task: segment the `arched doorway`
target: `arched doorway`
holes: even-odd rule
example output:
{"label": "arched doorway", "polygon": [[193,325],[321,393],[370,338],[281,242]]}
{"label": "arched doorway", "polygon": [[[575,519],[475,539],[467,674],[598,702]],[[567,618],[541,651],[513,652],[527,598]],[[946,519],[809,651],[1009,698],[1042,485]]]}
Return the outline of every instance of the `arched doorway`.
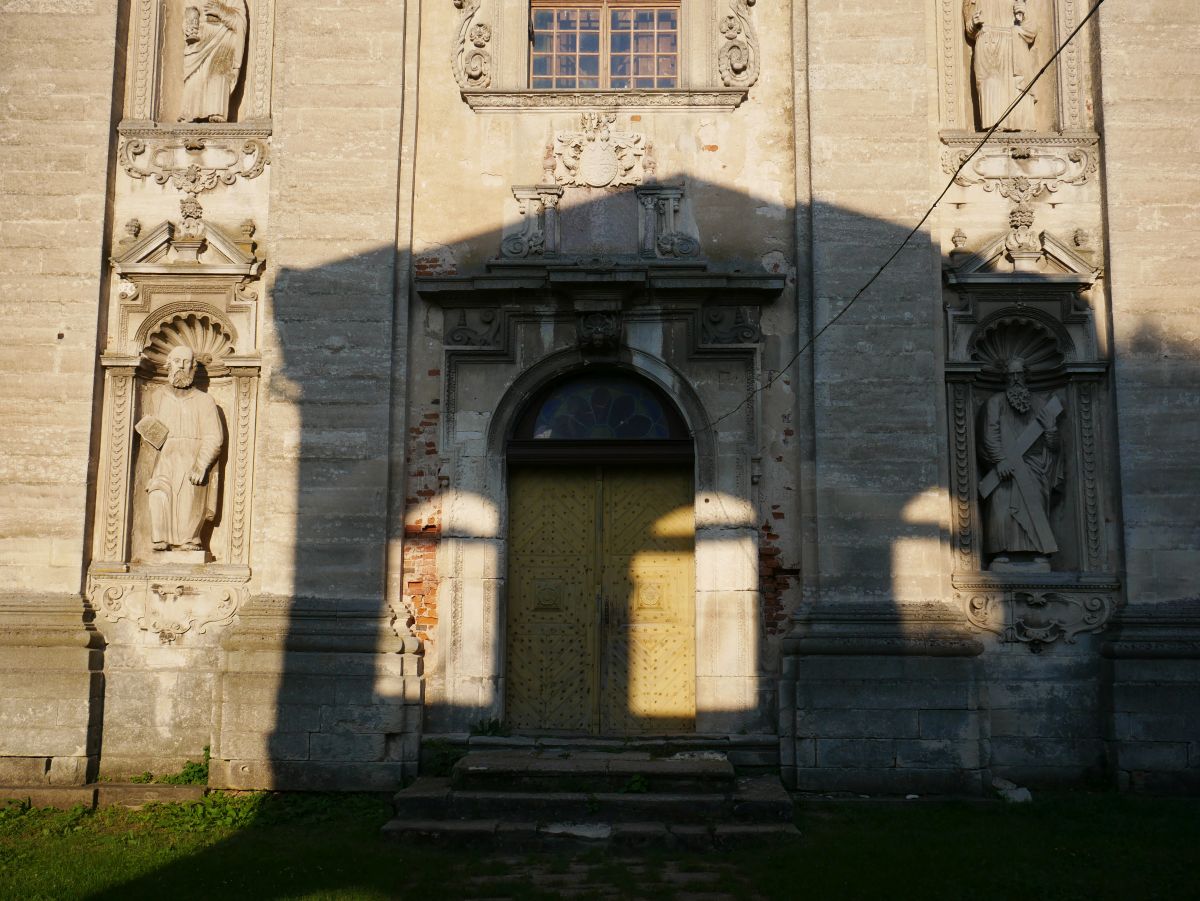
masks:
{"label": "arched doorway", "polygon": [[625,372],[610,369],[556,380],[533,396],[519,415],[507,446],[509,498],[508,598],[506,632],[506,721],[519,732],[622,735],[694,731],[696,705],[693,444],[677,408],[656,385]]}

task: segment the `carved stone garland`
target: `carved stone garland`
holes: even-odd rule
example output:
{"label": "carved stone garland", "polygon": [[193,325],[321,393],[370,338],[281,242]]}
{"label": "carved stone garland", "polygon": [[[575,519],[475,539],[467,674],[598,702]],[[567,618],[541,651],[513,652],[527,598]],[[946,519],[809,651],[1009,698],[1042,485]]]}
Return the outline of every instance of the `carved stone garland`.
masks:
{"label": "carved stone garland", "polygon": [[756,83],[760,70],[760,55],[758,37],[750,14],[756,0],[730,0],[728,14],[721,20],[720,29],[723,39],[718,51],[718,70],[724,86],[747,88]]}

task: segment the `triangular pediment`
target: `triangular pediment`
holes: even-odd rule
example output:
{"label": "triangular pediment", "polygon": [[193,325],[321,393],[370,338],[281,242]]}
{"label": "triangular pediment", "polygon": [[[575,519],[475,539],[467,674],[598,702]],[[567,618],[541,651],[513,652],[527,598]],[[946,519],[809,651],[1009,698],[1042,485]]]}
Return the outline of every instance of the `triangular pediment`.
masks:
{"label": "triangular pediment", "polygon": [[[151,275],[185,271],[191,274],[222,275],[244,277],[258,274],[264,263],[249,249],[235,241],[221,227],[202,221],[200,237],[183,239],[178,236],[179,230],[171,221],[164,221],[121,249],[111,258],[118,275]],[[180,251],[183,245],[188,245],[187,250]]]}
{"label": "triangular pediment", "polygon": [[1089,286],[1100,276],[1101,271],[1062,240],[1047,230],[1037,237],[1042,250],[1035,260],[1026,260],[1019,269],[1006,244],[1011,231],[997,235],[978,250],[947,270],[947,280],[952,284],[991,283],[1006,281],[1062,283]]}

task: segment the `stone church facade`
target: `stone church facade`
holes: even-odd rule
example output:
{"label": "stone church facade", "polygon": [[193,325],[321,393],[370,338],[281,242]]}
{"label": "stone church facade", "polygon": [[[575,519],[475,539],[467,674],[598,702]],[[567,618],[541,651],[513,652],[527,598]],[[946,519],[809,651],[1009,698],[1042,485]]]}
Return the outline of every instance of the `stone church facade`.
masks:
{"label": "stone church facade", "polygon": [[[1086,0],[812,0],[773,4],[751,0],[443,0],[288,4],[274,0],[64,0],[1,4],[0,300],[6,337],[0,364],[0,785],[69,784],[175,769],[211,749],[211,785],[236,788],[394,789],[420,770],[422,742],[467,743],[471,731],[588,739],[687,737],[807,790],[979,792],[995,778],[1169,791],[1200,787],[1200,472],[1195,463],[1200,334],[1186,252],[1200,237],[1200,11],[1107,1],[1089,22]],[[950,181],[937,210],[905,238]],[[1026,97],[1019,93],[1066,42]]]}

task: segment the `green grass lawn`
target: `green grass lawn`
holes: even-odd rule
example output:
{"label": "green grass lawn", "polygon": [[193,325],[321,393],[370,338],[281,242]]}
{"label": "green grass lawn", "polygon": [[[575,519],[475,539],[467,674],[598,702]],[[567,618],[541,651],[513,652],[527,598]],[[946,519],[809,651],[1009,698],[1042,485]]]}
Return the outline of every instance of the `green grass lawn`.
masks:
{"label": "green grass lawn", "polygon": [[1107,899],[1200,898],[1200,802],[1097,794],[1039,795],[1034,804],[1021,806],[926,800],[882,804],[801,801],[798,822],[804,837],[797,842],[714,853],[658,852],[635,855],[580,851],[515,854],[464,848],[397,845],[379,839],[379,828],[389,815],[386,797],[366,796],[215,794],[196,804],[155,805],[137,812],[118,808],[64,811],[30,809],[12,802],[0,812],[0,897],[16,899],[459,898],[651,897],[661,901],[696,893],[742,898]]}

